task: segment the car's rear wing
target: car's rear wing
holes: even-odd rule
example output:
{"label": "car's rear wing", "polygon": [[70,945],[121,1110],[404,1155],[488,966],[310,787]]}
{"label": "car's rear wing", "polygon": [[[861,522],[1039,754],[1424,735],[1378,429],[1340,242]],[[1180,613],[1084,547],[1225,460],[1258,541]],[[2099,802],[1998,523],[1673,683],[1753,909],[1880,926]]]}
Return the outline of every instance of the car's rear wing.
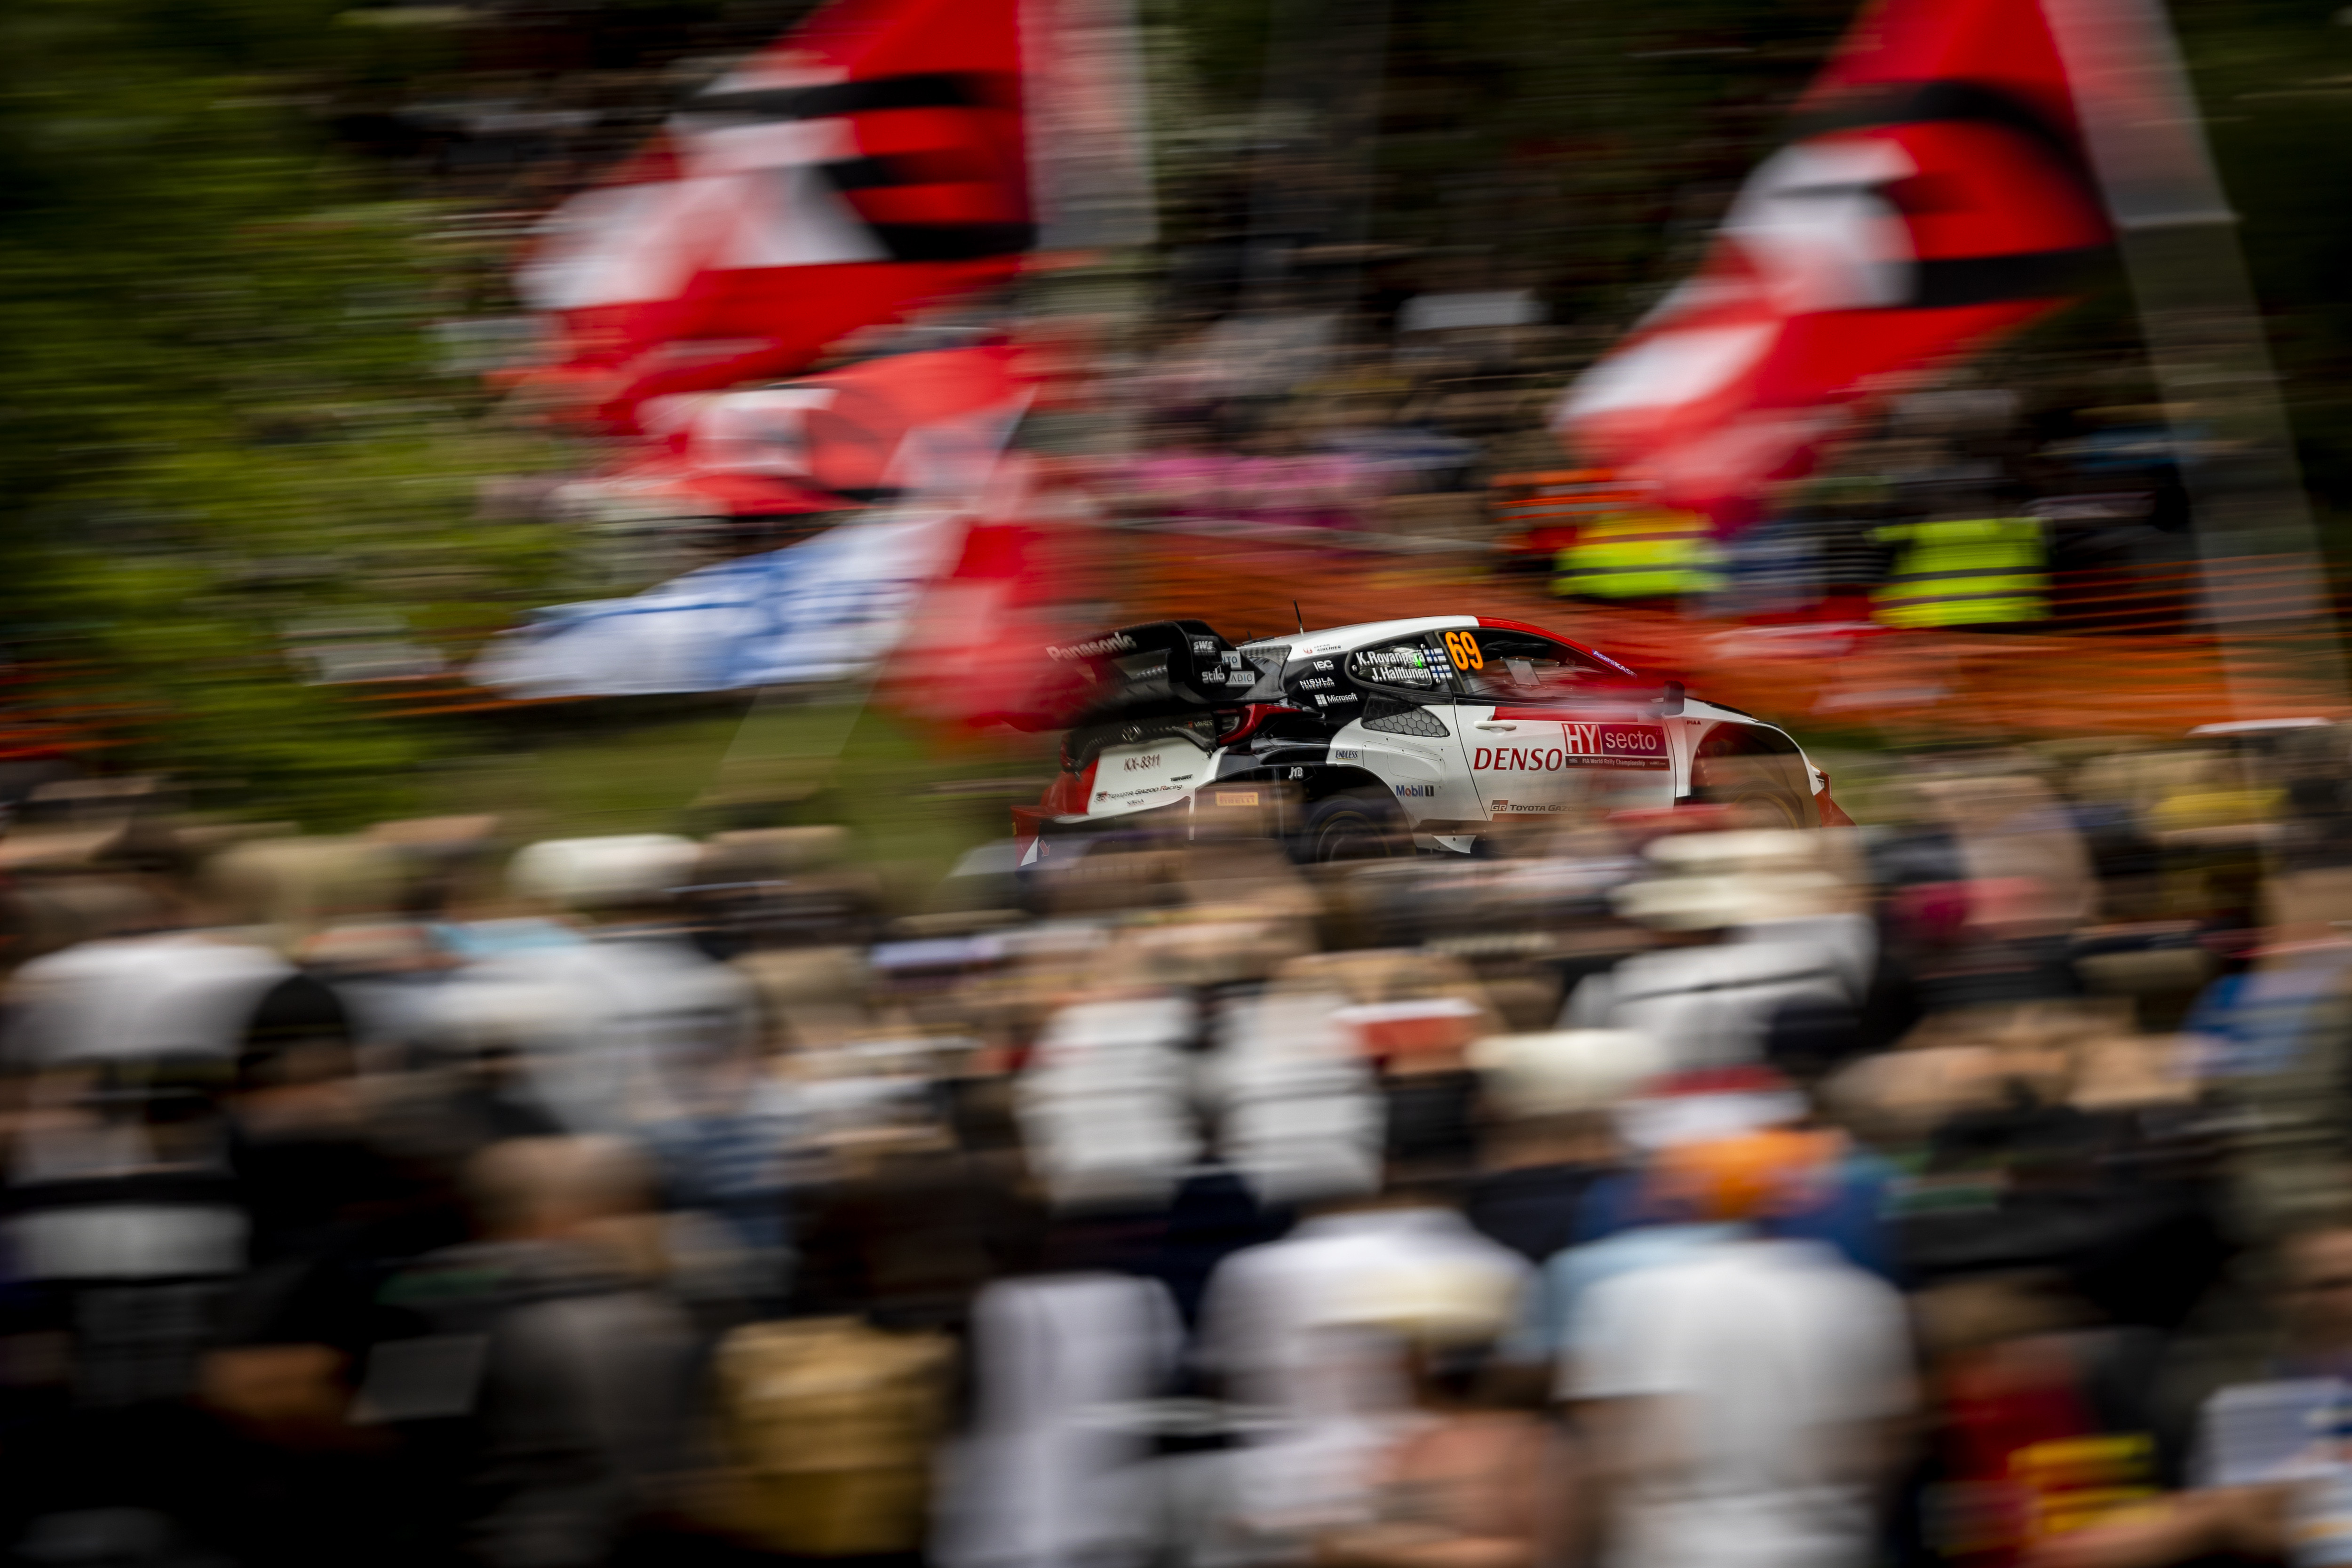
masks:
{"label": "car's rear wing", "polygon": [[1264,678],[1264,671],[1206,623],[1188,619],[1154,622],[1124,627],[1045,648],[1048,674],[1043,689],[1020,725],[1028,730],[1065,729],[1128,713],[1173,713],[1240,702]]}

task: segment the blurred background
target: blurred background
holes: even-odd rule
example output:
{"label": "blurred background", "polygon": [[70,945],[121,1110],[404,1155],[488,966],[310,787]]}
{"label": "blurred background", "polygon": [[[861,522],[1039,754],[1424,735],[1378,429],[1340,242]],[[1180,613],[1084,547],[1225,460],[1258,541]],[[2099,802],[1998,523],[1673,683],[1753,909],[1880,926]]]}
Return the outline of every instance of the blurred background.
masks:
{"label": "blurred background", "polygon": [[[21,0],[0,14],[0,1553],[31,1564],[849,1563],[874,1568],[1828,1568],[1938,1560],[2053,1568],[2352,1559],[2352,731],[2336,629],[2352,494],[2352,11],[2285,0],[1788,0],[1609,7],[1486,0],[529,0],[474,5]],[[1685,766],[1664,806],[1569,805],[1417,838],[1389,798],[1334,852],[1286,781],[1041,860],[1040,820],[1080,827],[1103,723],[1244,712],[1169,691],[1126,708],[1070,691],[1128,630],[1204,622],[1232,668],[1313,630],[1438,615],[1539,626],[1614,659],[1646,715],[1702,700],[1795,737],[1822,805],[1769,816]]]}

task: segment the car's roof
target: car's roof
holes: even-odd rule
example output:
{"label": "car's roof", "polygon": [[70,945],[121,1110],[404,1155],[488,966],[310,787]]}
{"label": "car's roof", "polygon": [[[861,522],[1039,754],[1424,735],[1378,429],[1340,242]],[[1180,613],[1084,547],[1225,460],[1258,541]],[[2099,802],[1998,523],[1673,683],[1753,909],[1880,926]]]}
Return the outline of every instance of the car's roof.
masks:
{"label": "car's roof", "polygon": [[1418,631],[1477,626],[1477,617],[1468,616],[1435,616],[1375,621],[1254,639],[1254,643],[1287,643],[1295,656],[1346,650],[1388,637],[1409,635]]}
{"label": "car's roof", "polygon": [[1475,615],[1440,615],[1366,622],[1283,636],[1255,637],[1247,646],[1288,645],[1293,658],[1347,651],[1384,639],[1433,630],[1484,626],[1526,631],[1550,637],[1601,658],[1604,662],[1630,675],[1633,672],[1618,661],[1572,639],[1531,625]]}
{"label": "car's roof", "polygon": [[2325,727],[2334,722],[2322,717],[2293,717],[2215,722],[2198,726],[2188,731],[2191,737],[2224,736]]}

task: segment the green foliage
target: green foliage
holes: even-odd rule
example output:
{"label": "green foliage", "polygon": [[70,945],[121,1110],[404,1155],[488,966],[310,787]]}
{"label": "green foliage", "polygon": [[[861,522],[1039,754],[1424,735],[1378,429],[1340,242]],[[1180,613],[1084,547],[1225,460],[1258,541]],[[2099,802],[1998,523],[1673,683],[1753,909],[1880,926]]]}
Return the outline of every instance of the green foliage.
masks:
{"label": "green foliage", "polygon": [[481,424],[478,392],[437,374],[425,329],[452,285],[429,249],[430,209],[382,200],[355,179],[301,111],[312,72],[349,58],[355,44],[318,0],[26,0],[0,12],[0,503],[9,565],[0,583],[7,640],[17,658],[72,663],[74,689],[109,693],[121,763],[163,768],[325,827],[404,805],[413,771],[436,749],[433,734],[366,711],[342,692],[300,685],[280,642],[288,623],[340,611],[395,612],[421,629],[489,626],[531,597],[548,549],[534,531],[488,526],[472,518],[478,479],[543,465],[546,454]]}

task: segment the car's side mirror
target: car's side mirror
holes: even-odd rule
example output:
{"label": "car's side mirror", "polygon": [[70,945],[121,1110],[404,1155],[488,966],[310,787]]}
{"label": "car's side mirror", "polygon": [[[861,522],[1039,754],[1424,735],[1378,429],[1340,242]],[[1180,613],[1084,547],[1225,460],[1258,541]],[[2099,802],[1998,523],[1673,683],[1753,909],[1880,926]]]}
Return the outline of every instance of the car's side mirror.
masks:
{"label": "car's side mirror", "polygon": [[1685,703],[1685,689],[1682,681],[1667,680],[1664,684],[1659,701],[1659,710],[1662,715],[1675,715],[1681,713]]}

